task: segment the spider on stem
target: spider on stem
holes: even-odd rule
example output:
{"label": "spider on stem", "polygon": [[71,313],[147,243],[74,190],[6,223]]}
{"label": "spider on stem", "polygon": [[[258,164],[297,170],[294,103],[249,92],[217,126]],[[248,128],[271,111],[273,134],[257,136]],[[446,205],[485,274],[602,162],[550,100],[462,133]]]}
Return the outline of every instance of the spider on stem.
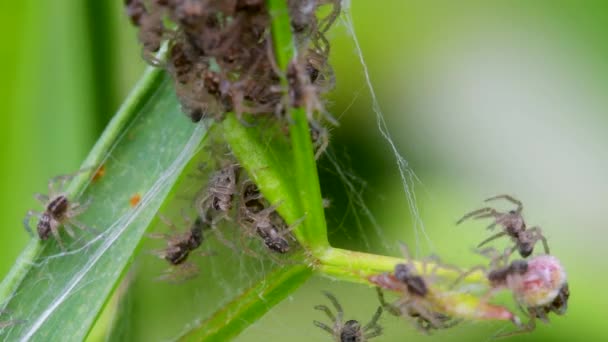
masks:
{"label": "spider on stem", "polygon": [[[385,273],[370,277],[370,281],[378,285],[377,290],[378,298],[382,306],[391,314],[397,316],[401,316],[412,319],[416,327],[421,331],[428,334],[432,329],[446,329],[452,327],[460,322],[448,315],[438,311],[438,307],[433,300],[433,294],[430,285],[440,264],[434,257],[435,265],[430,271],[427,271],[427,261],[423,262],[422,269],[422,273],[418,274],[411,260],[407,247],[402,243],[401,248],[408,264],[397,264],[393,273]],[[391,304],[386,302],[382,289],[387,289],[400,292],[402,295],[397,301]],[[444,265],[443,268],[456,268],[452,266]],[[461,272],[458,268],[457,272]]]}
{"label": "spider on stem", "polygon": [[337,299],[331,294],[331,293],[323,291],[324,294],[330,301],[336,310],[337,318],[326,305],[318,305],[314,307],[317,310],[323,311],[329,318],[333,324],[331,327],[321,322],[314,320],[313,324],[331,334],[336,342],[363,342],[378,336],[382,335],[382,327],[377,323],[382,313],[382,307],[378,307],[373,317],[366,325],[362,327],[358,320],[349,320],[345,322],[343,320],[344,313],[342,308]]}
{"label": "spider on stem", "polygon": [[256,234],[263,240],[266,247],[270,250],[277,253],[284,254],[290,252],[290,244],[288,239],[293,239],[290,231],[300,223],[299,221],[289,227],[275,210],[278,205],[269,206],[257,187],[251,180],[245,180],[241,187],[241,199],[239,209],[239,220],[240,224],[246,231],[248,236]]}

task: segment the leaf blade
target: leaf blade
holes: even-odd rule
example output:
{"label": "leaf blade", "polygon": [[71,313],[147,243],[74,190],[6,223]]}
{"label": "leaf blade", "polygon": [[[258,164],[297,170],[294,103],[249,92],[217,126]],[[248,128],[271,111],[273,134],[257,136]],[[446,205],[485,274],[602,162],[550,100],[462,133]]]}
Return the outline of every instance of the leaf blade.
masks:
{"label": "leaf blade", "polygon": [[[16,317],[28,317],[27,322],[5,329],[2,336],[7,339],[38,340],[58,339],[65,340],[83,340],[106,301],[116,286],[150,222],[173,184],[205,135],[205,128],[201,125],[193,125],[184,118],[168,77],[165,73],[155,70],[147,73],[137,89],[132,94],[110,124],[86,160],[84,165],[105,165],[105,175],[93,183],[85,174],[77,176],[68,193],[81,193],[84,198],[93,197],[92,205],[79,219],[103,232],[92,239],[85,232],[76,236],[89,239],[84,245],[77,241],[70,246],[67,253],[61,252],[53,240],[29,244],[21,261],[2,284],[1,291],[8,310]],[[129,204],[132,196],[141,196],[141,202],[133,208]]]}

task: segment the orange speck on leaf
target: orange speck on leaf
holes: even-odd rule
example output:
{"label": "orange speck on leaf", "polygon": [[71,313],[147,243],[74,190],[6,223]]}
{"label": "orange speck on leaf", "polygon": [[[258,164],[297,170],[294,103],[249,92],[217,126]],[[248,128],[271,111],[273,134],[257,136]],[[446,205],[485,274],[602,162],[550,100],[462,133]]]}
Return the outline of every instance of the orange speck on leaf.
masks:
{"label": "orange speck on leaf", "polygon": [[129,201],[131,207],[134,207],[138,205],[141,199],[141,195],[138,193],[137,193],[132,196],[131,197]]}
{"label": "orange speck on leaf", "polygon": [[95,172],[92,178],[93,183],[94,182],[97,181],[105,175],[106,169],[104,164],[102,164]]}

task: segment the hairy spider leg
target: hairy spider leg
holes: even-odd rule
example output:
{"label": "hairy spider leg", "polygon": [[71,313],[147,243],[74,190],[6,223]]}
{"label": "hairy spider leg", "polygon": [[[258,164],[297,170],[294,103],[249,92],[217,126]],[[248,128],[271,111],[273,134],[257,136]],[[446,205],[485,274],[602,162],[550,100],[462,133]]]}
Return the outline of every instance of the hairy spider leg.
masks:
{"label": "hairy spider leg", "polygon": [[474,219],[480,218],[474,216],[487,214],[488,215],[495,216],[500,214],[493,208],[489,207],[485,207],[485,208],[478,209],[473,211],[466,214],[460,219],[456,222],[456,226],[457,225],[470,218],[476,218]]}
{"label": "hairy spider leg", "polygon": [[382,331],[382,328],[377,324],[380,317],[383,311],[382,307],[378,307],[375,313],[372,317],[370,321],[363,327],[363,331],[365,332],[371,329],[373,329],[372,334],[376,334],[372,336],[364,335],[368,338],[374,337],[379,335]]}
{"label": "hairy spider leg", "polygon": [[540,226],[534,226],[532,227],[527,229],[527,231],[533,233],[534,238],[535,240],[534,242],[541,240],[543,245],[544,250],[546,254],[550,254],[549,248],[547,240],[542,233]]}
{"label": "hairy spider leg", "polygon": [[500,199],[504,199],[516,205],[517,206],[516,213],[519,214],[523,211],[523,206],[522,202],[509,195],[505,194],[501,194],[501,195],[494,196],[486,199],[483,201],[487,202]]}
{"label": "hairy spider leg", "polygon": [[32,217],[37,217],[38,219],[41,217],[42,213],[35,211],[31,210],[27,210],[29,211],[27,212],[23,222],[25,230],[33,237],[35,236],[30,226],[30,222]]}
{"label": "hairy spider leg", "polygon": [[503,230],[503,231],[491,236],[483,241],[477,245],[478,248],[481,247],[487,243],[491,242],[492,241],[508,234],[507,232]]}

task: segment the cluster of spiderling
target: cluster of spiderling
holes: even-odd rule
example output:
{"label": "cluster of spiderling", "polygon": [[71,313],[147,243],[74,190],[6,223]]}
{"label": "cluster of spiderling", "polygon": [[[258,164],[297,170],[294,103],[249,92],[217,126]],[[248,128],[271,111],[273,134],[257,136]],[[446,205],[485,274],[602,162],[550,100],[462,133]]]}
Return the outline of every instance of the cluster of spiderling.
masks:
{"label": "cluster of spiderling", "polygon": [[[322,151],[327,143],[327,133],[323,126],[324,122],[335,122],[325,111],[319,97],[333,86],[333,73],[328,63],[330,46],[325,34],[340,13],[340,1],[291,0],[288,4],[298,52],[297,57],[287,71],[277,69],[272,43],[270,26],[271,18],[264,0],[149,0],[125,0],[126,11],[133,25],[139,28],[139,39],[143,47],[143,58],[151,64],[165,68],[173,77],[177,94],[181,102],[184,112],[196,123],[207,116],[221,121],[223,113],[234,111],[240,118],[244,113],[259,115],[269,114],[284,118],[287,105],[307,108],[313,137]],[[168,47],[167,57],[160,61],[155,55],[166,40]],[[325,5],[331,6],[331,13],[318,20],[318,9]],[[282,89],[280,74],[288,77],[289,89]]]}
{"label": "cluster of spiderling", "polygon": [[[547,323],[549,313],[563,315],[566,311],[570,293],[564,268],[556,257],[549,255],[548,244],[539,227],[527,228],[521,213],[523,209],[521,202],[508,195],[498,195],[485,201],[504,199],[517,205],[517,209],[507,212],[502,212],[490,207],[479,209],[465,215],[457,223],[470,219],[493,218],[489,230],[499,226],[502,231],[479,243],[480,247],[502,236],[509,236],[514,244],[501,252],[492,247],[477,251],[490,259],[489,265],[479,265],[467,270],[441,263],[437,257],[428,258],[415,263],[411,259],[406,245],[401,246],[406,262],[397,264],[392,272],[371,275],[368,279],[376,288],[381,307],[391,315],[401,317],[410,322],[422,332],[429,333],[434,330],[451,328],[465,320],[509,320],[516,326],[515,330],[497,335],[501,337],[533,331],[537,318]],[[342,310],[333,296],[327,295],[338,311],[338,319],[324,306],[315,307],[328,315],[333,323],[333,328],[315,320],[314,324],[331,333],[337,341],[364,341],[368,338],[379,335],[382,330],[378,325],[380,310],[363,330],[357,321],[342,322]],[[524,324],[517,315],[504,306],[492,303],[496,293],[502,290],[509,290],[513,295],[515,302],[529,318]],[[480,272],[486,280],[485,292],[478,295],[464,281],[475,272]],[[393,303],[387,302],[384,291],[395,292],[399,296]],[[545,254],[532,256],[535,246],[541,240]],[[508,260],[516,250],[525,259]],[[365,333],[372,328],[372,333]]]}
{"label": "cluster of spiderling", "polygon": [[[177,281],[186,280],[197,275],[200,270],[192,263],[187,261],[190,254],[202,245],[205,231],[214,233],[219,242],[238,253],[242,252],[255,257],[259,255],[249,247],[251,240],[258,239],[263,245],[265,249],[273,253],[285,254],[291,251],[294,246],[295,240],[290,231],[298,224],[289,227],[275,209],[280,204],[270,205],[260,192],[255,184],[237,163],[228,161],[216,171],[212,172],[207,183],[196,195],[193,202],[196,212],[196,218],[193,223],[186,215],[184,219],[188,228],[185,233],[179,233],[173,223],[160,215],[161,220],[175,232],[168,234],[150,234],[154,238],[164,238],[167,242],[167,248],[153,251],[159,257],[166,260],[171,266],[160,278],[164,280]],[[235,224],[238,228],[239,242],[227,237],[223,230]],[[232,223],[232,225],[221,225],[225,221]]]}

